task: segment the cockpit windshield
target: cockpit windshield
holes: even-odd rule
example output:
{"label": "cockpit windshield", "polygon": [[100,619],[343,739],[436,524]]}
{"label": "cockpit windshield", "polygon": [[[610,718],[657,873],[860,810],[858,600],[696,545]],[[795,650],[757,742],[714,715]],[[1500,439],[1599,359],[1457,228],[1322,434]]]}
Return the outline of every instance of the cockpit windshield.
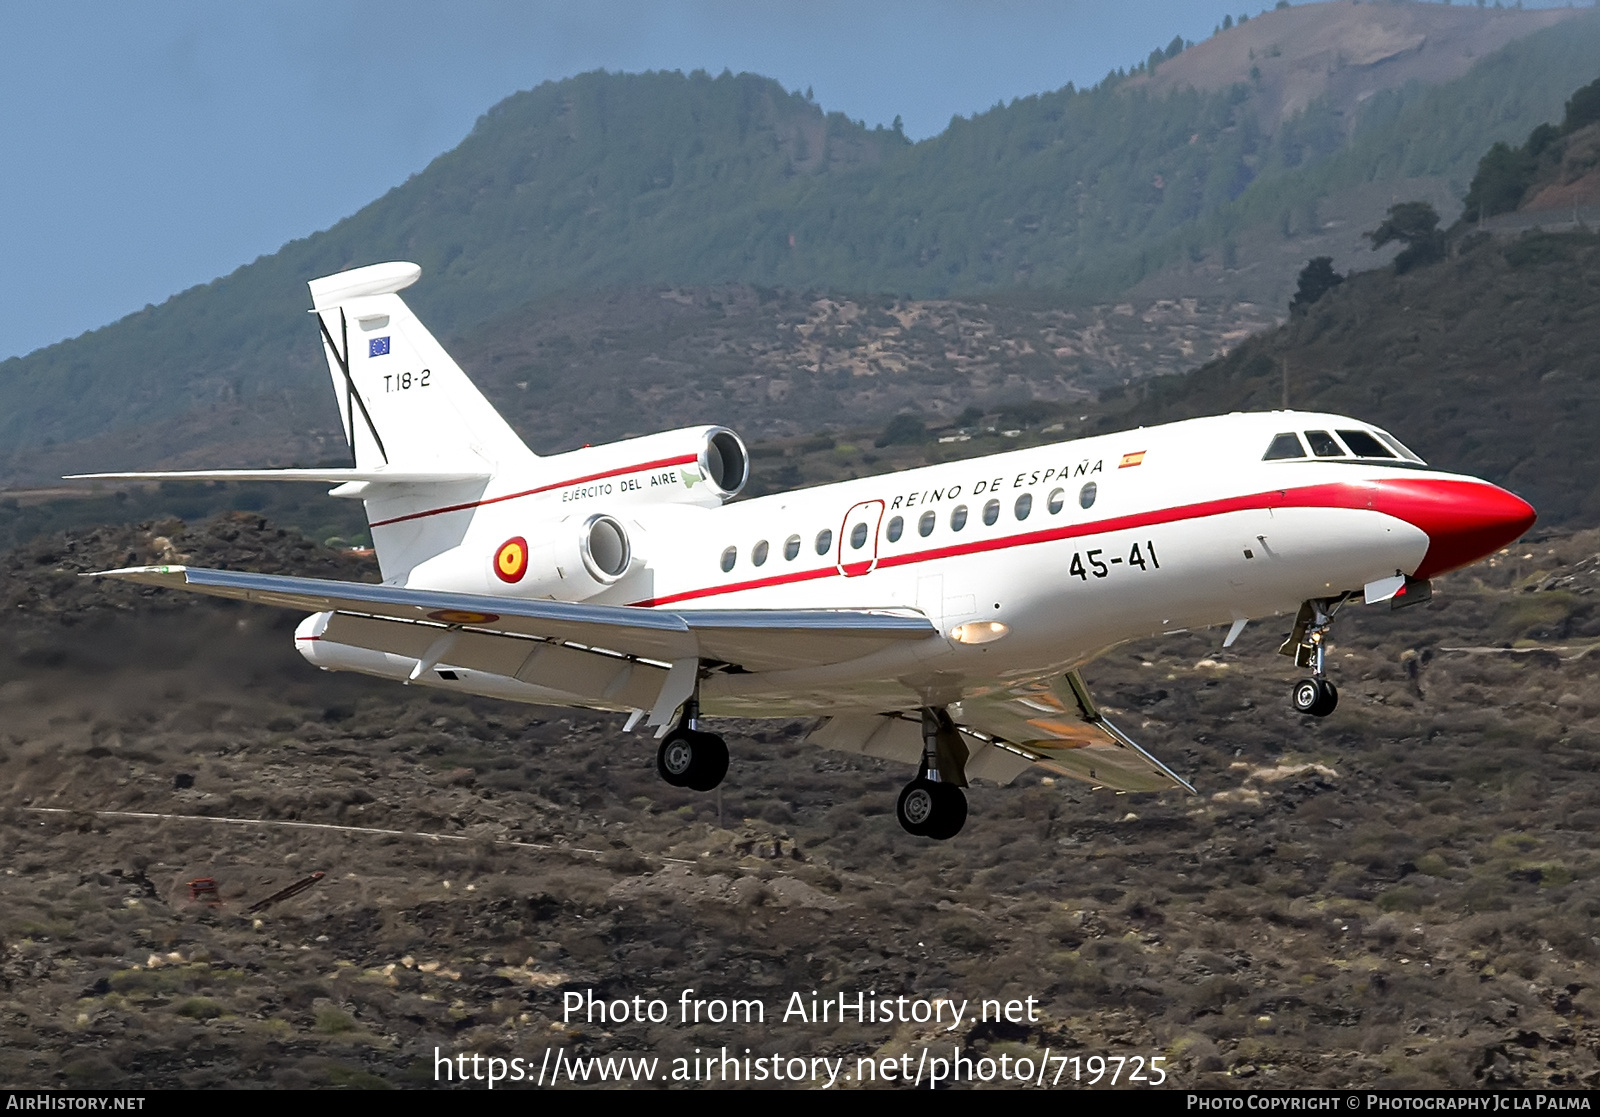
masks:
{"label": "cockpit windshield", "polygon": [[1320,458],[1350,458],[1383,460],[1394,462],[1397,457],[1413,464],[1425,464],[1421,458],[1385,431],[1374,429],[1339,429],[1335,434],[1325,430],[1313,430],[1301,432],[1280,432],[1274,436],[1263,456],[1263,461],[1305,459],[1308,445],[1313,456]]}
{"label": "cockpit windshield", "polygon": [[1396,456],[1373,435],[1363,430],[1338,430],[1337,435],[1356,457],[1392,458]]}
{"label": "cockpit windshield", "polygon": [[1307,456],[1298,436],[1292,432],[1278,433],[1273,439],[1262,460],[1276,460],[1302,458]]}
{"label": "cockpit windshield", "polygon": [[1306,436],[1314,454],[1318,457],[1346,457],[1345,451],[1327,431],[1314,430],[1306,432]]}

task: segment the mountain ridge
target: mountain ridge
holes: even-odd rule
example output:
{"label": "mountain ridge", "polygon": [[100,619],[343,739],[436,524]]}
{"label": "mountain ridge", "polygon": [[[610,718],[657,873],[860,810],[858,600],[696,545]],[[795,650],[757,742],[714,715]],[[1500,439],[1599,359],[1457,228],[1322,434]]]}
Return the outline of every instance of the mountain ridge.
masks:
{"label": "mountain ridge", "polygon": [[[484,115],[462,144],[352,217],[220,278],[92,333],[0,364],[0,480],[15,485],[38,450],[107,437],[131,446],[159,427],[204,439],[209,409],[240,407],[277,416],[283,431],[299,430],[324,408],[326,386],[314,335],[302,328],[306,280],[380,258],[414,258],[429,278],[410,293],[418,313],[444,338],[556,292],[632,285],[746,283],[789,288],[939,298],[1017,288],[1073,309],[1114,301],[1130,283],[1146,282],[1134,300],[1143,304],[1202,293],[1219,306],[1278,298],[1300,264],[1334,236],[1353,237],[1382,184],[1333,232],[1317,213],[1317,120],[1306,118],[1268,138],[1254,122],[1248,86],[1208,95],[1184,90],[1159,98],[1122,78],[1084,92],[1066,88],[956,122],[941,136],[914,146],[893,129],[868,129],[757,76],[589,73],[515,95]],[[1600,20],[1580,16],[1517,42],[1513,69],[1535,72],[1534,90],[1501,97],[1502,71],[1462,79],[1467,108],[1400,92],[1380,104],[1378,156],[1421,121],[1463,116],[1462,137],[1442,158],[1452,166],[1486,117],[1507,135],[1523,132],[1572,88],[1560,74],[1585,61],[1589,35],[1600,50]],[[136,469],[163,449],[145,437],[139,459],[118,464]]]}

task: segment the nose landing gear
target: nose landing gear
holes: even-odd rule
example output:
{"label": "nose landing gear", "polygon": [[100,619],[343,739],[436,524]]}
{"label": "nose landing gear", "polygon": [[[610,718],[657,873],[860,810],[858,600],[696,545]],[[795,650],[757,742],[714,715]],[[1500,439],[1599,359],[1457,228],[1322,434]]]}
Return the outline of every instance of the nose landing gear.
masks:
{"label": "nose landing gear", "polygon": [[924,754],[917,777],[902,790],[896,805],[897,820],[908,833],[937,840],[946,840],[955,836],[963,828],[967,815],[967,803],[961,788],[967,785],[964,768],[968,753],[965,743],[944,709],[923,708]]}
{"label": "nose landing gear", "polygon": [[1325,676],[1325,641],[1338,608],[1352,596],[1347,592],[1336,598],[1311,599],[1303,603],[1290,636],[1279,649],[1280,654],[1293,656],[1298,667],[1311,669],[1312,676],[1296,682],[1292,692],[1292,703],[1298,712],[1324,718],[1335,710],[1338,700],[1337,688]]}

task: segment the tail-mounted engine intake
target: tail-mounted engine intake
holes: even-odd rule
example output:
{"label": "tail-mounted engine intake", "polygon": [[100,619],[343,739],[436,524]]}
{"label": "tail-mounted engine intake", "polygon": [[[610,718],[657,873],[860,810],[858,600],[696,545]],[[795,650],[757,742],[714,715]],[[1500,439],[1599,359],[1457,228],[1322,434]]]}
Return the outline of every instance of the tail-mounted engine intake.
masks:
{"label": "tail-mounted engine intake", "polygon": [[749,457],[742,440],[730,429],[719,427],[708,429],[698,460],[703,477],[724,500],[730,499],[742,490],[749,477]]}
{"label": "tail-mounted engine intake", "polygon": [[545,498],[567,514],[585,507],[618,508],[625,504],[650,503],[693,504],[708,507],[718,506],[741,492],[749,476],[749,457],[744,443],[733,431],[718,425],[675,430],[582,449],[539,459],[538,473],[529,479],[538,485]]}

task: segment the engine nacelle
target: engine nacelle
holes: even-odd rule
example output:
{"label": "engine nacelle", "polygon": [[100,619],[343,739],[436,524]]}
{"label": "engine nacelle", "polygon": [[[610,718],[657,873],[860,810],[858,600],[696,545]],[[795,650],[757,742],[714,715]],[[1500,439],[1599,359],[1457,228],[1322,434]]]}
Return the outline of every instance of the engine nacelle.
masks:
{"label": "engine nacelle", "polygon": [[631,539],[623,523],[607,514],[590,514],[574,527],[569,519],[558,522],[543,540],[521,546],[526,547],[526,575],[519,579],[505,565],[517,562],[517,540],[502,545],[494,559],[495,577],[519,595],[581,601],[617,583],[628,571],[633,560]]}
{"label": "engine nacelle", "polygon": [[487,537],[479,534],[419,565],[407,575],[407,584],[464,593],[579,601],[592,597],[619,582],[637,565],[628,527],[618,517],[596,512],[587,514],[576,513],[560,519],[532,522],[522,534]]}
{"label": "engine nacelle", "polygon": [[739,494],[749,477],[749,455],[743,442],[733,431],[717,425],[682,429],[581,449],[540,459],[541,472],[553,478],[549,496],[561,505],[603,505],[614,508],[620,503],[684,503],[715,507]]}

